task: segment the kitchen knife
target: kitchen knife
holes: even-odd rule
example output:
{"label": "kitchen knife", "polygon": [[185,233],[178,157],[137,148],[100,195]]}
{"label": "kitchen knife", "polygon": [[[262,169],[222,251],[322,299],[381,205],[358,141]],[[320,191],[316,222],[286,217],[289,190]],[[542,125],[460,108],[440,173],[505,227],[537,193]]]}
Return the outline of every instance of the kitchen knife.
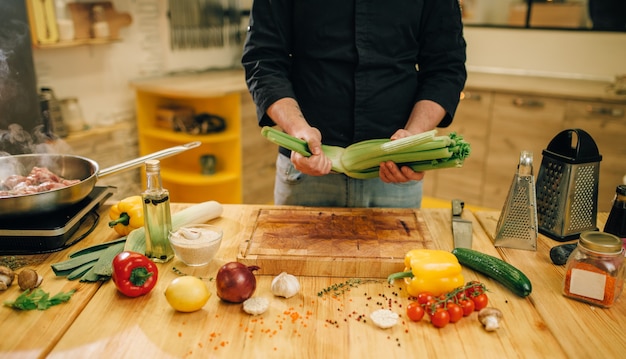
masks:
{"label": "kitchen knife", "polygon": [[464,202],[458,199],[452,199],[452,228],[454,243],[454,248],[472,248],[472,222],[461,218],[462,210],[463,212]]}

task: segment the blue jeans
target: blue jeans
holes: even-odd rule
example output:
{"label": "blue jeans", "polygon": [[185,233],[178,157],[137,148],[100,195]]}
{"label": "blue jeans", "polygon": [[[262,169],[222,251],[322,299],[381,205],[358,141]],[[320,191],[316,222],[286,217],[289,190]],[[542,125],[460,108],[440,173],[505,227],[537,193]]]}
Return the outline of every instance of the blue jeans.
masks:
{"label": "blue jeans", "polygon": [[276,205],[295,205],[329,207],[377,207],[400,208],[420,208],[422,197],[422,181],[413,181],[399,184],[393,183],[386,183],[377,178],[364,180],[351,178],[341,174],[331,174],[323,176],[311,176],[303,174],[295,169],[289,158],[279,153],[276,163],[276,176],[274,192],[274,201]]}

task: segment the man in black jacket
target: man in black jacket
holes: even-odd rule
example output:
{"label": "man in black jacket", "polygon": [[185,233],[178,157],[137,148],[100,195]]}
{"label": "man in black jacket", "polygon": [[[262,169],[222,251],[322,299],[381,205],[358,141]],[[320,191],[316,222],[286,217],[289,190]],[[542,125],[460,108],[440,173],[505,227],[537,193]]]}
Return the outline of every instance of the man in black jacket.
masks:
{"label": "man in black jacket", "polygon": [[391,161],[381,163],[379,177],[371,180],[359,180],[331,173],[331,161],[321,151],[321,143],[345,147],[359,141],[376,138],[397,139],[451,124],[466,78],[465,59],[466,44],[463,37],[460,8],[457,0],[382,1],[378,0],[255,0],[252,7],[249,27],[242,60],[249,89],[257,106],[259,125],[277,125],[290,135],[306,140],[313,156],[305,157],[281,148],[277,161],[277,175],[275,187],[275,203],[323,206],[372,207],[419,207],[421,203],[422,179],[424,175],[405,166],[399,167]]}

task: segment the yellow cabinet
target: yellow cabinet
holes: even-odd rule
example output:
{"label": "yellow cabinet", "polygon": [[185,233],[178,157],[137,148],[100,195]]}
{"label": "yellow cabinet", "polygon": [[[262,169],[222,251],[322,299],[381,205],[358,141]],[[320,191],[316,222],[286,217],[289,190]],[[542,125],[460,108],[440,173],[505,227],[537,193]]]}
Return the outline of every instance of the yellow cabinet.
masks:
{"label": "yellow cabinet", "polygon": [[[162,160],[162,173],[163,185],[170,191],[172,202],[200,202],[210,200],[215,200],[221,203],[242,203],[242,155],[241,132],[241,93],[245,85],[240,71],[221,71],[185,76],[174,76],[133,82],[136,95],[137,128],[139,140],[139,151],[142,156],[165,148],[195,141],[201,142],[200,146]],[[192,111],[194,120],[206,115],[218,116],[224,119],[225,127],[222,131],[196,134],[179,128],[164,126],[162,112],[178,108]],[[206,174],[200,160],[206,156],[212,156],[215,160],[214,173]]]}

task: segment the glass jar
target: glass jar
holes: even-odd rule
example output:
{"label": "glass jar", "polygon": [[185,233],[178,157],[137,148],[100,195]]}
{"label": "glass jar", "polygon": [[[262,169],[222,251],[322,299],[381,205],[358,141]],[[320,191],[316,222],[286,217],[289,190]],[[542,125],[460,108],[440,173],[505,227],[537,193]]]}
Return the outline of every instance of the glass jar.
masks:
{"label": "glass jar", "polygon": [[566,273],[563,288],[563,294],[568,297],[594,305],[607,308],[612,306],[622,292],[624,279],[624,260],[622,242],[617,236],[603,232],[587,231],[580,234],[580,238],[577,246],[569,257],[566,266]]}
{"label": "glass jar", "polygon": [[70,132],[76,132],[84,130],[86,126],[82,113],[82,111],[78,103],[78,98],[67,98],[60,101],[64,121],[66,124]]}

